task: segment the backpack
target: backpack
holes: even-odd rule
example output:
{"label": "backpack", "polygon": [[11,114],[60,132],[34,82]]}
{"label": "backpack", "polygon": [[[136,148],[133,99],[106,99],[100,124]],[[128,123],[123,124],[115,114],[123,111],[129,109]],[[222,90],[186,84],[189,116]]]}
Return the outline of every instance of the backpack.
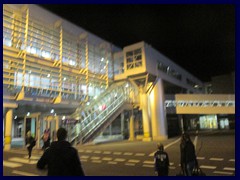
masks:
{"label": "backpack", "polygon": [[157,162],[156,162],[158,167],[162,168],[163,167],[167,167],[168,166],[167,161],[167,154],[163,153],[164,152],[161,152],[157,153],[155,157]]}

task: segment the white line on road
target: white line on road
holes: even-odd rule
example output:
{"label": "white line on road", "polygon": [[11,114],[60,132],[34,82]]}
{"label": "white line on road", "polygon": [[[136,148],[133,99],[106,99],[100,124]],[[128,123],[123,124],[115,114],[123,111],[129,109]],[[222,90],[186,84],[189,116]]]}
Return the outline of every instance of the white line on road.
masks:
{"label": "white line on road", "polygon": [[90,157],[86,155],[82,155],[82,156],[79,157],[81,158],[83,158],[86,159]]}
{"label": "white line on road", "polygon": [[[38,156],[31,156],[31,159],[34,160],[38,160],[42,157]],[[28,159],[28,156],[24,156],[25,159]]]}
{"label": "white line on road", "polygon": [[208,160],[215,161],[223,161],[225,159],[221,158],[211,158]]}
{"label": "white line on road", "polygon": [[127,161],[130,163],[137,163],[141,161],[139,160],[131,159]]}
{"label": "white line on road", "polygon": [[36,174],[35,174],[22,171],[14,170],[13,169],[12,173],[24,176],[40,176]]}
{"label": "white line on road", "polygon": [[231,172],[217,171],[212,172],[215,174],[222,174],[229,175],[233,175],[233,173]]}
{"label": "white line on road", "polygon": [[101,158],[99,157],[94,156],[90,158],[94,160],[99,160]]}
{"label": "white line on road", "polygon": [[205,157],[197,157],[197,160],[201,160],[205,159]]}
{"label": "white line on road", "polygon": [[177,168],[173,166],[169,166],[169,169],[175,169]]}
{"label": "white line on road", "polygon": [[93,163],[101,163],[103,161],[99,160],[92,160]]}
{"label": "white line on road", "polygon": [[23,164],[16,163],[5,161],[3,161],[3,166],[12,168],[21,167],[22,165]]}
{"label": "white line on road", "polygon": [[109,161],[113,159],[110,157],[103,157],[102,160]]}
{"label": "white line on road", "polygon": [[111,161],[109,161],[108,164],[117,164],[117,162]]}
{"label": "white line on road", "polygon": [[121,152],[115,152],[112,154],[117,155],[121,155],[123,153]]}
{"label": "white line on road", "polygon": [[205,169],[216,169],[216,166],[211,166],[201,165],[200,168]]}
{"label": "white line on road", "polygon": [[225,167],[223,168],[224,170],[235,171],[235,168],[229,167]]}
{"label": "white line on road", "polygon": [[153,165],[147,165],[149,164],[145,165],[145,164],[141,167],[148,167],[153,168],[155,166]]}
{"label": "white line on road", "polygon": [[235,159],[228,159],[230,160],[228,161],[235,162]]}
{"label": "white line on road", "polygon": [[102,152],[100,151],[94,151],[94,153],[100,154]]}
{"label": "white line on road", "polygon": [[103,154],[111,154],[111,152],[109,151],[104,151]]}
{"label": "white line on road", "polygon": [[126,152],[122,155],[131,155],[134,154],[130,152]]}
{"label": "white line on road", "polygon": [[144,153],[136,153],[135,156],[144,156],[146,154]]}
{"label": "white line on road", "polygon": [[114,160],[114,161],[121,162],[125,161],[125,159],[121,158],[117,158],[115,159]]}
{"label": "white line on road", "polygon": [[154,161],[145,161],[142,163],[150,164],[154,164]]}
{"label": "white line on road", "polygon": [[135,166],[135,164],[133,163],[125,163],[125,165],[130,166]]}

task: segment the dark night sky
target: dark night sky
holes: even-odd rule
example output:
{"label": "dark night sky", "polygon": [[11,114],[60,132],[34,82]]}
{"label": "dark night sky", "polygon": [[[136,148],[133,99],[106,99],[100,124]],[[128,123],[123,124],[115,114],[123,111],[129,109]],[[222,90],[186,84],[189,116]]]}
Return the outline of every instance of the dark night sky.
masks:
{"label": "dark night sky", "polygon": [[69,21],[106,40],[121,48],[140,41],[144,41],[156,49],[176,63],[203,81],[210,81],[211,77],[235,71],[235,9],[234,5],[223,5],[217,4],[209,5],[160,5],[140,5],[136,4],[132,5],[85,5],[81,4],[69,5],[65,4],[51,5],[41,5],[41,6]]}

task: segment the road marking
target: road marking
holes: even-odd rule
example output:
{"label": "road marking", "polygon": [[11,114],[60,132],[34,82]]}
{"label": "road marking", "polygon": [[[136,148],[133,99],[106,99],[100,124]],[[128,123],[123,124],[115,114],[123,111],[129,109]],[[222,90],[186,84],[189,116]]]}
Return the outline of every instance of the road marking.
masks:
{"label": "road marking", "polygon": [[175,164],[172,162],[170,162],[169,165],[172,166]]}
{"label": "road marking", "polygon": [[153,165],[147,165],[149,164],[145,165],[145,164],[141,167],[148,167],[153,168],[155,166]]}
{"label": "road marking", "polygon": [[229,161],[235,162],[235,159],[229,159]]}
{"label": "road marking", "polygon": [[206,158],[204,157],[197,157],[198,160],[202,160]]}
{"label": "road marking", "polygon": [[211,166],[201,165],[200,168],[205,169],[216,169],[216,166]]}
{"label": "road marking", "polygon": [[104,151],[103,154],[111,154],[111,152],[109,151]]}
{"label": "road marking", "polygon": [[85,159],[82,159],[79,161],[83,162],[87,162],[89,160]]}
{"label": "road marking", "polygon": [[121,162],[125,161],[125,159],[121,158],[117,158],[115,159],[114,160],[114,161]]}
{"label": "road marking", "polygon": [[224,167],[223,170],[235,171],[235,168],[228,167]]}
{"label": "road marking", "polygon": [[221,158],[211,158],[208,160],[217,161],[223,161],[225,159]]}
{"label": "road marking", "polygon": [[21,158],[15,157],[13,158],[9,158],[9,161],[20,162],[20,163],[31,164],[35,164],[38,162],[36,160],[32,160]]}
{"label": "road marking", "polygon": [[92,160],[93,163],[101,163],[103,161],[99,160]]}
{"label": "road marking", "polygon": [[79,152],[83,152],[85,151],[81,149],[79,150],[77,151]]}
{"label": "road marking", "polygon": [[12,173],[25,176],[39,176],[39,175],[31,173],[21,171],[15,170],[13,170]]}
{"label": "road marking", "polygon": [[101,151],[94,151],[94,153],[98,153],[97,154],[101,153]]}
{"label": "road marking", "polygon": [[[164,146],[165,151],[168,147],[169,147],[178,142],[182,139],[180,138],[178,138],[178,139]],[[156,151],[152,152],[154,153],[149,154],[149,156],[154,156],[154,155]]]}
{"label": "road marking", "polygon": [[142,163],[150,164],[154,164],[154,161],[145,161]]}
{"label": "road marking", "polygon": [[173,166],[169,166],[169,169],[175,169],[177,168]]}
{"label": "road marking", "polygon": [[109,161],[108,164],[117,164],[117,162],[111,161]]}
{"label": "road marking", "polygon": [[99,160],[101,158],[99,157],[94,156],[90,158],[94,160]]}
{"label": "road marking", "polygon": [[229,175],[233,175],[233,173],[232,172],[228,172],[218,171],[213,171],[214,174],[222,174]]}
{"label": "road marking", "polygon": [[[194,143],[195,149],[196,151],[197,146],[198,136],[195,136]],[[198,132],[199,131],[195,132],[198,133]]]}
{"label": "road marking", "polygon": [[123,153],[121,152],[115,152],[112,154],[117,155],[121,155]]}
{"label": "road marking", "polygon": [[133,163],[125,163],[125,165],[130,166],[135,166],[135,164]]}
{"label": "road marking", "polygon": [[3,161],[3,166],[12,168],[21,167],[22,165],[23,164],[16,163],[5,161]]}
{"label": "road marking", "polygon": [[127,161],[130,163],[137,163],[141,161],[139,160],[131,159]]}
{"label": "road marking", "polygon": [[130,152],[126,152],[122,155],[131,155],[134,154]]}
{"label": "road marking", "polygon": [[144,153],[136,153],[135,156],[144,156],[146,154]]}
{"label": "road marking", "polygon": [[80,157],[80,158],[84,158],[85,159],[89,158],[89,156],[85,155],[81,156]]}
{"label": "road marking", "polygon": [[92,150],[86,150],[86,153],[92,153]]}
{"label": "road marking", "polygon": [[112,159],[111,157],[103,157],[102,160],[109,161],[113,160]]}

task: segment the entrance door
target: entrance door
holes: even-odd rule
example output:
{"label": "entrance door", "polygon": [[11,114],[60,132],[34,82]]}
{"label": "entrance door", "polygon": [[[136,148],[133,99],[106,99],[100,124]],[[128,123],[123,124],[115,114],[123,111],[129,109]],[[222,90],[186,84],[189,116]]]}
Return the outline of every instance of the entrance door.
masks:
{"label": "entrance door", "polygon": [[25,136],[27,132],[30,131],[31,131],[31,135],[34,137],[36,137],[36,118],[34,117],[29,117],[31,118],[26,118],[25,129]]}

